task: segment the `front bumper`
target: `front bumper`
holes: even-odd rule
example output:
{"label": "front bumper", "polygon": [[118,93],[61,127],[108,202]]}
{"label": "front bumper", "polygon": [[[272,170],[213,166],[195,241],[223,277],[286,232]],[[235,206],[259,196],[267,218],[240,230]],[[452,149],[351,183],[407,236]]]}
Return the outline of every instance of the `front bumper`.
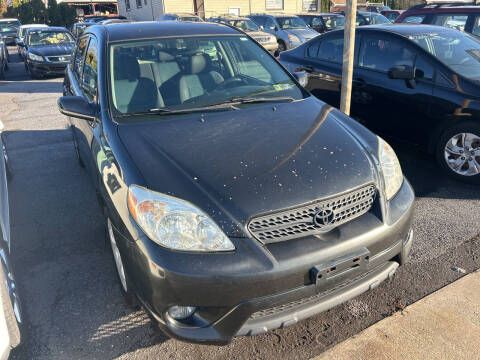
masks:
{"label": "front bumper", "polygon": [[[191,254],[172,252],[158,246],[145,237],[141,237],[135,244],[124,250],[132,252],[124,258],[135,259],[125,267],[134,280],[139,299],[164,332],[173,337],[190,342],[217,344],[227,344],[234,336],[253,335],[294,324],[301,320],[331,308],[377,286],[384,280],[391,277],[399,265],[406,261],[413,239],[411,229],[414,195],[410,185],[406,180],[397,196],[390,202],[388,220],[381,221],[374,210],[335,229],[323,236],[312,236],[266,245],[247,239],[231,238],[237,250],[233,253],[215,254]],[[363,270],[349,270],[336,273],[320,285],[312,280],[312,269],[358,252],[366,254]],[[197,311],[187,320],[178,321],[168,317],[167,310],[172,305],[197,307]],[[119,231],[115,236],[122,236]]]}
{"label": "front bumper", "polygon": [[28,63],[33,74],[38,75],[64,75],[69,62],[38,62],[29,60]]}

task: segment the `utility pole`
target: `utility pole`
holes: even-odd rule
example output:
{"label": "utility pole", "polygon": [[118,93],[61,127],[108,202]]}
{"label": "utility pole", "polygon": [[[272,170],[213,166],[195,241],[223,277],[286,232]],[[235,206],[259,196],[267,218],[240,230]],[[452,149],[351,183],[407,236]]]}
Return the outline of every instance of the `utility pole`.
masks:
{"label": "utility pole", "polygon": [[344,40],[343,61],[342,74],[341,93],[340,110],[348,115],[350,114],[351,94],[352,86],[353,68],[354,58],[355,36],[356,19],[357,9],[357,0],[347,0],[346,3],[345,24],[344,29]]}

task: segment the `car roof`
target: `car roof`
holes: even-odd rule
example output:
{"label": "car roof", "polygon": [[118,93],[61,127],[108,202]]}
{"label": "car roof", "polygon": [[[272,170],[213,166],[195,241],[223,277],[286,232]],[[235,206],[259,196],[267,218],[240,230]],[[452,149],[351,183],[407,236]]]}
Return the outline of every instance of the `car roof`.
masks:
{"label": "car roof", "polygon": [[[179,37],[197,35],[244,35],[236,29],[218,23],[194,22],[175,22],[163,21],[155,22],[152,21],[148,22],[120,23],[103,25],[106,30],[108,37],[108,41],[117,41],[156,38],[172,36]],[[93,32],[98,25],[89,28],[88,32]]]}
{"label": "car roof", "polygon": [[290,14],[284,14],[266,13],[257,13],[255,14],[251,14],[251,16],[268,16],[276,18],[287,17],[294,17],[298,15]]}
{"label": "car roof", "polygon": [[33,27],[28,29],[31,30],[43,30],[60,31],[64,31],[68,32],[68,29],[64,27],[59,27],[41,26],[37,26],[39,27]]}
{"label": "car roof", "polygon": [[464,5],[465,6],[460,5],[456,6],[434,7],[427,6],[422,8],[412,8],[407,10],[408,14],[438,13],[455,13],[476,12],[480,12],[480,6]]}
{"label": "car roof", "polygon": [[452,29],[436,25],[412,24],[387,24],[369,25],[358,27],[356,31],[364,31],[375,30],[379,31],[392,33],[397,34],[403,36],[415,35],[425,33],[436,33],[457,32],[457,30]]}
{"label": "car roof", "polygon": [[20,28],[36,28],[34,27],[43,28],[48,27],[48,25],[44,24],[24,24],[26,25],[21,25]]}
{"label": "car roof", "polygon": [[343,16],[342,14],[336,13],[301,13],[299,14],[295,14],[298,16],[307,16],[311,17],[318,16]]}

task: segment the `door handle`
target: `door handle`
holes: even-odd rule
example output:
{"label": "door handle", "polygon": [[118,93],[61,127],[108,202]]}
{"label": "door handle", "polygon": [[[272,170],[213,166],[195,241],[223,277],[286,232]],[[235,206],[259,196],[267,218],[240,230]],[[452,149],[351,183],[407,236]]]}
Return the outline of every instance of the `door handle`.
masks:
{"label": "door handle", "polygon": [[355,79],[352,81],[352,85],[355,87],[360,88],[366,87],[366,83],[365,80],[361,79]]}

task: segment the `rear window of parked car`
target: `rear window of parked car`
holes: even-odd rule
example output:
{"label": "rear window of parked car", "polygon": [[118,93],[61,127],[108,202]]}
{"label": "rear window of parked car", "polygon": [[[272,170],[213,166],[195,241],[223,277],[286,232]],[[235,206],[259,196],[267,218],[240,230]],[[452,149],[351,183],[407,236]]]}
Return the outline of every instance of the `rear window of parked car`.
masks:
{"label": "rear window of parked car", "polygon": [[421,24],[423,21],[425,17],[425,15],[410,15],[412,16],[407,16],[401,21],[404,23]]}

